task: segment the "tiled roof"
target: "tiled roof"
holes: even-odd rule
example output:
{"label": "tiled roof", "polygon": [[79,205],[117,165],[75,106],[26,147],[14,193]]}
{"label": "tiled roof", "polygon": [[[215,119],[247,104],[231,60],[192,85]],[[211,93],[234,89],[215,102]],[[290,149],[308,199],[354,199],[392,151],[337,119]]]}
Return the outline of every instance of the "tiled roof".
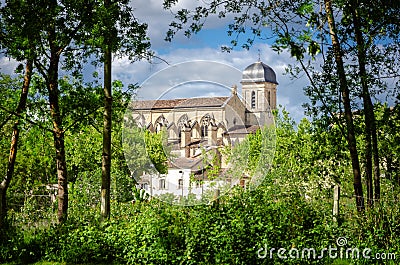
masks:
{"label": "tiled roof", "polygon": [[195,171],[202,170],[204,166],[203,161],[205,160],[201,157],[191,158],[182,157],[180,157],[173,160],[175,161],[171,162],[170,160],[171,165],[170,166],[174,168],[177,168],[190,169],[193,171]]}
{"label": "tiled roof", "polygon": [[201,98],[186,98],[180,99],[158,100],[152,100],[134,101],[130,106],[135,110],[140,110],[161,109],[184,108],[212,107],[221,107],[230,97],[203,97]]}
{"label": "tiled roof", "polygon": [[261,127],[258,125],[253,125],[247,126],[241,125],[237,125],[231,128],[226,132],[223,134],[229,134],[227,135],[234,134],[243,134],[254,133]]}

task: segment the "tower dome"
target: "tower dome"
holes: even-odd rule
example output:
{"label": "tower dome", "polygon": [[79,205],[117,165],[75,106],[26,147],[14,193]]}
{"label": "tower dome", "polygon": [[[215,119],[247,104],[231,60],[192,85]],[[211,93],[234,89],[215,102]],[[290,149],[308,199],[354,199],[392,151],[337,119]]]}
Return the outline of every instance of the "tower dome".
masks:
{"label": "tower dome", "polygon": [[248,66],[243,72],[242,79],[241,83],[250,82],[269,82],[275,84],[279,84],[276,80],[276,75],[272,68],[269,66],[260,61],[258,61]]}

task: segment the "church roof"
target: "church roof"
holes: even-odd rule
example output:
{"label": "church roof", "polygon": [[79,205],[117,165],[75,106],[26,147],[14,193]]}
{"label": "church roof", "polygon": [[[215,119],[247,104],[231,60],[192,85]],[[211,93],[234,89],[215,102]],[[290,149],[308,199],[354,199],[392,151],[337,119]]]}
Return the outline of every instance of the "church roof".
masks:
{"label": "church roof", "polygon": [[241,83],[248,82],[268,82],[276,84],[279,84],[276,80],[276,75],[272,68],[269,66],[260,61],[258,61],[248,66],[243,72],[242,79]]}
{"label": "church roof", "polygon": [[224,134],[232,135],[235,134],[243,134],[256,133],[256,131],[261,127],[258,125],[245,125],[247,126],[241,125],[235,125],[235,126],[230,128],[227,132],[224,132]]}
{"label": "church roof", "polygon": [[221,107],[230,97],[201,97],[199,98],[184,98],[178,99],[156,100],[151,100],[135,101],[131,104],[134,110],[166,109],[179,108],[187,108],[210,107]]}

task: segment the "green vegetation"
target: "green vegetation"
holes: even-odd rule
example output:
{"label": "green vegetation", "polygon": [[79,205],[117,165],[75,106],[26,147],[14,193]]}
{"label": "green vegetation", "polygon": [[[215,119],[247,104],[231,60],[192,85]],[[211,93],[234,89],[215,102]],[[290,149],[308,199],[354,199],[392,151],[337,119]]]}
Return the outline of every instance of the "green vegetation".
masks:
{"label": "green vegetation", "polygon": [[[283,108],[276,112],[276,134],[266,130],[248,136],[236,149],[230,159],[237,166],[235,174],[258,175],[264,181],[255,189],[236,187],[212,204],[187,207],[174,206],[151,198],[137,189],[134,177],[144,171],[166,173],[165,134],[153,134],[133,126],[123,128],[123,115],[136,87],[111,80],[112,55],[126,56],[131,60],[152,57],[145,23],[138,22],[128,1],[65,0],[40,2],[10,0],[0,3],[0,53],[21,63],[16,70],[16,77],[0,74],[0,263],[11,264],[328,264],[381,264],[376,255],[386,255],[385,263],[397,264],[400,256],[400,210],[398,206],[400,190],[400,115],[398,86],[399,60],[399,1],[372,1],[354,0],[334,1],[292,0],[272,1],[212,0],[193,10],[179,9],[167,37],[170,41],[178,30],[184,30],[187,36],[200,31],[208,16],[216,15],[220,18],[233,15],[233,20],[228,27],[228,35],[233,36],[232,47],[239,45],[239,35],[251,32],[242,48],[250,48],[256,36],[270,38],[277,53],[287,49],[299,64],[288,68],[288,73],[294,76],[305,73],[311,82],[304,90],[311,103],[304,106],[312,120],[304,119],[297,125]],[[294,250],[314,249],[318,257],[327,248],[338,248],[338,259],[325,252],[324,257],[281,258],[279,249]],[[100,84],[97,72],[89,82],[83,78],[83,68],[89,61],[96,65],[104,63],[104,86]],[[340,187],[339,216],[332,215],[334,187]],[[383,93],[391,100],[392,106],[382,103],[372,104],[374,96]],[[346,258],[348,248],[360,250],[359,258]],[[172,8],[179,0],[164,0],[164,8]],[[210,177],[215,178],[220,168],[213,168]],[[370,249],[368,260],[363,253],[365,249]]]}
{"label": "green vegetation", "polygon": [[[290,118],[287,112],[283,111],[277,117],[277,148],[271,170],[267,173],[264,181],[256,190],[245,190],[238,187],[220,199],[219,204],[185,207],[173,206],[154,199],[149,201],[137,199],[135,203],[129,202],[139,195],[131,192],[133,187],[122,185],[124,172],[113,172],[113,182],[117,186],[112,190],[111,216],[109,221],[100,222],[100,171],[94,166],[92,170],[75,169],[75,178],[70,187],[70,209],[68,222],[58,226],[55,221],[56,209],[47,199],[33,196],[32,191],[39,195],[39,182],[33,175],[30,180],[13,186],[15,191],[9,195],[11,200],[21,205],[11,204],[6,227],[1,231],[0,258],[2,262],[16,261],[25,263],[41,261],[64,262],[76,264],[107,264],[112,263],[120,264],[310,264],[310,259],[279,259],[275,252],[272,258],[259,259],[256,252],[261,248],[314,248],[319,251],[330,246],[335,247],[338,237],[345,237],[348,241],[346,247],[363,249],[370,248],[372,253],[394,253],[400,256],[400,236],[398,198],[398,177],[390,168],[391,178],[382,178],[382,191],[385,196],[374,208],[368,210],[362,215],[358,214],[352,198],[352,187],[348,180],[352,174],[343,138],[335,137],[335,128],[321,128],[306,120],[296,125]],[[74,141],[75,151],[82,155],[87,154],[85,161],[95,163],[96,159],[91,150],[101,150],[101,139],[99,131],[86,129],[76,133],[81,136]],[[340,184],[342,189],[340,208],[341,214],[337,224],[332,217],[333,189],[334,184]],[[362,259],[356,260],[343,260],[344,264],[374,264],[372,260]],[[316,264],[339,262],[327,256],[323,259],[311,261]],[[30,153],[21,152],[19,158],[28,160],[34,158]],[[393,138],[388,138],[381,142],[382,146],[393,146]],[[23,141],[22,150],[40,143]],[[399,153],[392,153],[394,161],[399,161]],[[398,108],[392,110],[391,117],[397,116]],[[377,110],[383,114],[387,109],[380,106]],[[393,120],[378,120],[382,123],[393,122]],[[258,138],[257,134],[250,137],[252,141]],[[391,166],[400,166],[395,163]]]}
{"label": "green vegetation", "polygon": [[[255,39],[268,40],[273,49],[278,52],[287,51],[296,59],[297,63],[288,67],[286,71],[295,77],[305,73],[310,83],[304,90],[311,102],[304,105],[311,116],[329,123],[334,123],[341,128],[349,152],[353,175],[353,184],[356,204],[360,213],[365,210],[363,185],[366,185],[366,201],[370,208],[381,195],[378,133],[373,103],[375,96],[382,93],[389,94],[394,90],[393,96],[398,98],[399,46],[400,20],[398,14],[400,7],[399,1],[380,1],[372,3],[367,0],[324,1],[308,0],[282,0],[278,2],[271,1],[211,0],[207,4],[201,3],[192,9],[182,8],[175,12],[175,20],[171,23],[166,39],[171,41],[177,32],[183,30],[187,37],[199,32],[207,22],[207,17],[218,17],[220,20],[230,16],[227,33],[231,38],[231,46],[221,48],[228,51],[238,46],[248,50],[253,44]],[[361,132],[363,136],[363,150],[358,147],[357,136],[361,133],[355,131],[356,123],[354,113],[355,109],[362,110],[364,127]],[[172,11],[179,0],[164,0],[164,7]],[[364,184],[362,173],[366,175]],[[342,121],[337,120],[340,115]],[[359,155],[363,151],[363,158]]]}

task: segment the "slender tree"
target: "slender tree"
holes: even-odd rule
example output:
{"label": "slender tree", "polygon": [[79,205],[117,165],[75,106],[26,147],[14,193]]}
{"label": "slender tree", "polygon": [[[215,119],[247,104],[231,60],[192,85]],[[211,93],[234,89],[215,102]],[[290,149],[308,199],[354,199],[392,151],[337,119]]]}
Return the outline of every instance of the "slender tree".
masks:
{"label": "slender tree", "polygon": [[[378,93],[386,87],[377,86],[373,80],[378,79],[382,77],[375,67],[370,67],[379,64],[375,58],[381,54],[386,53],[378,60],[382,60],[384,65],[380,67],[380,71],[389,73],[385,78],[397,76],[396,71],[399,67],[392,61],[393,55],[387,54],[392,52],[393,47],[399,50],[399,39],[398,35],[400,26],[400,19],[397,14],[400,9],[400,3],[397,1],[380,1],[373,3],[369,1],[357,0],[352,0],[347,2],[344,7],[345,15],[350,18],[351,24],[353,30],[355,46],[355,51],[358,63],[358,76],[360,80],[361,88],[361,92],[364,108],[365,128],[366,162],[366,172],[371,186],[370,191],[369,202],[370,206],[374,200],[380,200],[380,167],[378,143],[378,137],[375,113],[371,93]],[[383,40],[384,48],[380,48],[379,42]],[[374,176],[373,187],[372,186],[372,171]],[[371,161],[373,159],[373,170]],[[371,195],[374,191],[374,196]]]}
{"label": "slender tree", "polygon": [[0,227],[7,214],[7,205],[6,194],[14,173],[15,163],[17,154],[20,130],[20,117],[26,110],[27,100],[33,69],[33,61],[35,57],[35,52],[34,52],[38,37],[38,32],[34,24],[30,24],[29,21],[33,16],[24,13],[24,16],[19,15],[13,16],[14,12],[20,12],[29,6],[30,4],[10,1],[9,5],[1,8],[0,11],[0,47],[2,47],[5,54],[21,61],[26,60],[25,70],[21,92],[18,105],[12,115],[17,116],[12,129],[11,146],[7,166],[7,170],[4,178],[0,184]]}
{"label": "slender tree", "polygon": [[[54,144],[56,152],[56,163],[58,183],[58,221],[63,222],[67,218],[68,200],[68,184],[64,137],[65,133],[63,125],[63,114],[61,113],[59,100],[60,96],[58,83],[59,75],[59,67],[62,62],[62,56],[68,56],[72,54],[64,52],[69,48],[72,48],[83,36],[87,35],[82,32],[83,27],[91,18],[91,4],[87,1],[54,1],[46,1],[44,0],[39,3],[25,3],[24,9],[20,7],[21,1],[10,0],[6,2],[5,9],[8,10],[8,24],[17,27],[21,25],[19,17],[25,18],[23,25],[30,25],[37,34],[35,53],[37,56],[33,57],[33,62],[36,68],[46,81],[47,93],[51,119],[52,119]],[[19,32],[16,36],[23,37],[26,32]],[[26,10],[29,10],[29,14],[34,14],[31,16],[27,16]],[[28,58],[25,56],[16,59]]]}
{"label": "slender tree", "polygon": [[103,129],[102,175],[101,183],[101,219],[108,219],[110,215],[111,169],[112,115],[112,108],[113,104],[112,89],[112,58],[124,56],[133,61],[151,57],[151,52],[149,52],[150,44],[146,34],[147,24],[138,22],[134,15],[132,7],[127,0],[120,1],[104,0],[96,7],[96,14],[94,24],[92,31],[92,38],[86,42],[87,49],[92,53],[100,54],[99,59],[103,63],[104,71],[103,77],[104,85],[103,92],[104,96]]}
{"label": "slender tree", "polygon": [[[7,206],[6,193],[12,179],[14,171],[15,163],[17,155],[18,145],[20,130],[20,121],[18,117],[13,126],[10,151],[7,167],[7,171],[4,178],[0,184],[0,228],[7,214]],[[21,92],[19,103],[15,111],[16,115],[21,115],[26,109],[26,105],[30,83],[32,72],[32,61],[31,59],[26,62],[24,80]]]}
{"label": "slender tree", "polygon": [[356,199],[356,204],[359,211],[364,211],[364,202],[361,178],[361,176],[357,146],[355,134],[351,104],[350,94],[345,71],[344,67],[343,56],[339,40],[336,34],[336,27],[333,14],[331,0],[324,0],[327,17],[333,49],[335,57],[336,64],[339,81],[340,90],[342,95],[345,112],[345,116],[347,131],[347,140],[351,158],[354,178],[353,182]]}
{"label": "slender tree", "polygon": [[[365,133],[365,143],[366,169],[365,174],[367,190],[368,206],[372,207],[373,203],[373,183],[372,156],[373,150],[377,155],[377,141],[374,111],[368,85],[366,66],[366,56],[365,47],[360,25],[358,7],[354,0],[350,7],[355,37],[357,45],[357,52],[359,69],[360,79],[361,79],[362,95],[364,108],[365,126],[366,126]],[[375,182],[379,187],[379,159],[375,156],[376,168],[377,172],[376,173]],[[372,140],[374,140],[374,148],[372,147],[373,143]],[[379,188],[378,190],[377,189],[379,195]]]}
{"label": "slender tree", "polygon": [[[101,215],[102,219],[109,218],[110,214],[110,201],[111,179],[111,146],[112,138],[111,140],[112,132],[112,79],[112,38],[113,38],[112,34],[113,30],[109,30],[109,31],[105,33],[104,54],[104,110],[103,141],[102,166],[102,174],[101,197]],[[107,12],[110,8],[110,0],[105,0],[104,5]],[[106,21],[105,23],[106,25],[112,23],[112,21]],[[116,27],[111,24],[110,27]],[[108,16],[105,18],[109,20]]]}

